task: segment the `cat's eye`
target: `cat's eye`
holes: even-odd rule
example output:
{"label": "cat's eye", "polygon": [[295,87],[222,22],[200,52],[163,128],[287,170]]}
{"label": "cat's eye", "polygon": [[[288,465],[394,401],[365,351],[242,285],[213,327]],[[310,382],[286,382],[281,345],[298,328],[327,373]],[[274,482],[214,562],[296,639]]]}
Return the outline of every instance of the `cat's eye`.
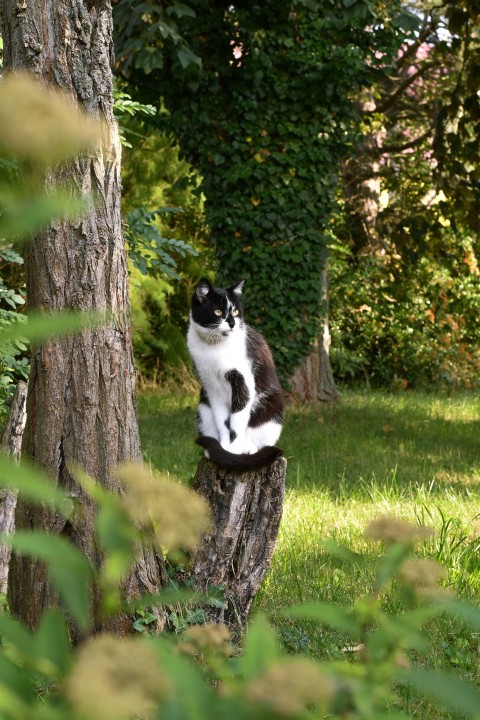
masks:
{"label": "cat's eye", "polygon": [[234,311],[233,309],[232,315],[235,317],[239,315],[239,311],[240,310],[236,309]]}
{"label": "cat's eye", "polygon": [[218,309],[216,309],[215,311],[214,309],[214,314],[219,317],[221,317],[223,313],[222,310]]}

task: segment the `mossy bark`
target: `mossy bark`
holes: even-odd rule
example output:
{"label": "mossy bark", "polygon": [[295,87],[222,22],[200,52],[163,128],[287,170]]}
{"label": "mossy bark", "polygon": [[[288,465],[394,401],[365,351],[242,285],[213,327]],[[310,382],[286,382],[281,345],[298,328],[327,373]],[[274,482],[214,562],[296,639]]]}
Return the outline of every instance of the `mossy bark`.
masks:
{"label": "mossy bark", "polygon": [[[95,506],[73,479],[70,468],[77,464],[109,490],[119,490],[110,472],[119,462],[141,458],[135,402],[135,381],[129,321],[129,304],[126,263],[120,215],[120,146],[117,126],[113,114],[112,85],[112,25],[110,1],[98,0],[22,0],[0,0],[3,19],[5,70],[29,70],[45,83],[63,90],[72,102],[103,123],[103,145],[48,173],[47,185],[69,187],[89,200],[90,210],[75,221],[58,220],[27,244],[26,257],[28,308],[50,312],[67,309],[108,312],[111,318],[105,326],[61,339],[53,339],[33,349],[23,454],[42,468],[73,498],[78,511],[68,520],[47,509],[19,502],[16,521],[19,528],[41,528],[67,536],[98,568],[103,558],[95,537]],[[43,609],[59,602],[43,564],[33,559],[13,555],[10,569],[9,600],[11,610],[34,628]],[[157,590],[165,578],[161,557],[146,548],[131,576],[125,579],[126,595]],[[131,619],[124,614],[107,623],[110,630],[122,634],[130,631]],[[92,615],[98,618],[98,593],[92,589]],[[106,627],[99,618],[96,626]]]}

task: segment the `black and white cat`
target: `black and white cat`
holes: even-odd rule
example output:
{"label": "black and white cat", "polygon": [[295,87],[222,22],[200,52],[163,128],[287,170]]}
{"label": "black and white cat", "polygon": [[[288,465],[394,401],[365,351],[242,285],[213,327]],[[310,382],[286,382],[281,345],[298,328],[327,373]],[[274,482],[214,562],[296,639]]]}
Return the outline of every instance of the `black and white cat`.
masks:
{"label": "black and white cat", "polygon": [[269,346],[259,332],[244,323],[240,299],[243,288],[243,281],[225,289],[212,287],[208,280],[202,278],[197,284],[192,300],[187,343],[202,386],[198,411],[199,444],[205,448],[206,456],[222,467],[240,470],[252,469],[268,464],[282,452],[274,446],[280,435],[283,424],[283,405],[282,392]]}

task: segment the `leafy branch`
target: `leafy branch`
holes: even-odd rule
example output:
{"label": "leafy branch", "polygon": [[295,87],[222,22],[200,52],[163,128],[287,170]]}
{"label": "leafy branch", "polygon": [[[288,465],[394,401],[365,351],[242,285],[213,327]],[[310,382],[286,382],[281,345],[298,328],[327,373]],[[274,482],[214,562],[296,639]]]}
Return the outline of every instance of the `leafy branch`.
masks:
{"label": "leafy branch", "polygon": [[181,208],[162,208],[152,211],[148,211],[142,207],[138,207],[126,214],[125,237],[128,249],[128,255],[135,267],[144,275],[150,274],[157,275],[164,274],[171,278],[178,278],[177,265],[174,254],[184,257],[188,255],[197,256],[198,252],[189,244],[181,240],[164,237],[158,225],[158,219],[161,215],[184,212]]}

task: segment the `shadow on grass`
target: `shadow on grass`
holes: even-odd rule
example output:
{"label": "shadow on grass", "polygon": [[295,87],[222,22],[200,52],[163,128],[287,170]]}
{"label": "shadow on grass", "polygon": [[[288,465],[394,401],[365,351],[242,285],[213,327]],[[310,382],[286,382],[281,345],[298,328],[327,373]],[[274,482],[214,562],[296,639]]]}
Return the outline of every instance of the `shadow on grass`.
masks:
{"label": "shadow on grass", "polygon": [[444,490],[446,486],[465,492],[478,488],[480,481],[480,421],[474,397],[441,398],[431,395],[412,394],[392,395],[373,393],[345,393],[343,401],[333,406],[315,405],[289,408],[281,445],[289,460],[288,483],[297,489],[314,486],[323,487],[333,493],[360,492],[373,485],[400,489],[415,486],[425,486],[432,492]]}
{"label": "shadow on grass", "polygon": [[158,392],[143,392],[138,398],[138,415],[143,454],[145,461],[151,464],[155,469],[166,472],[183,482],[192,483],[198,462],[202,454],[201,449],[195,444],[196,432],[196,398],[190,395],[180,394],[176,396],[162,394]]}
{"label": "shadow on grass", "polygon": [[[480,483],[480,418],[474,396],[443,397],[416,393],[389,394],[377,392],[349,392],[344,392],[342,401],[332,406],[321,404],[291,406],[287,409],[285,428],[279,443],[288,459],[287,485],[297,491],[315,488],[324,489],[335,496],[342,495],[367,496],[373,492],[404,492],[410,488],[425,487],[430,493],[443,492],[447,488],[458,493],[477,491]],[[144,391],[140,396],[138,405],[140,429],[145,459],[158,469],[166,471],[185,482],[191,482],[202,453],[195,444],[197,395],[179,393],[175,395]]]}

